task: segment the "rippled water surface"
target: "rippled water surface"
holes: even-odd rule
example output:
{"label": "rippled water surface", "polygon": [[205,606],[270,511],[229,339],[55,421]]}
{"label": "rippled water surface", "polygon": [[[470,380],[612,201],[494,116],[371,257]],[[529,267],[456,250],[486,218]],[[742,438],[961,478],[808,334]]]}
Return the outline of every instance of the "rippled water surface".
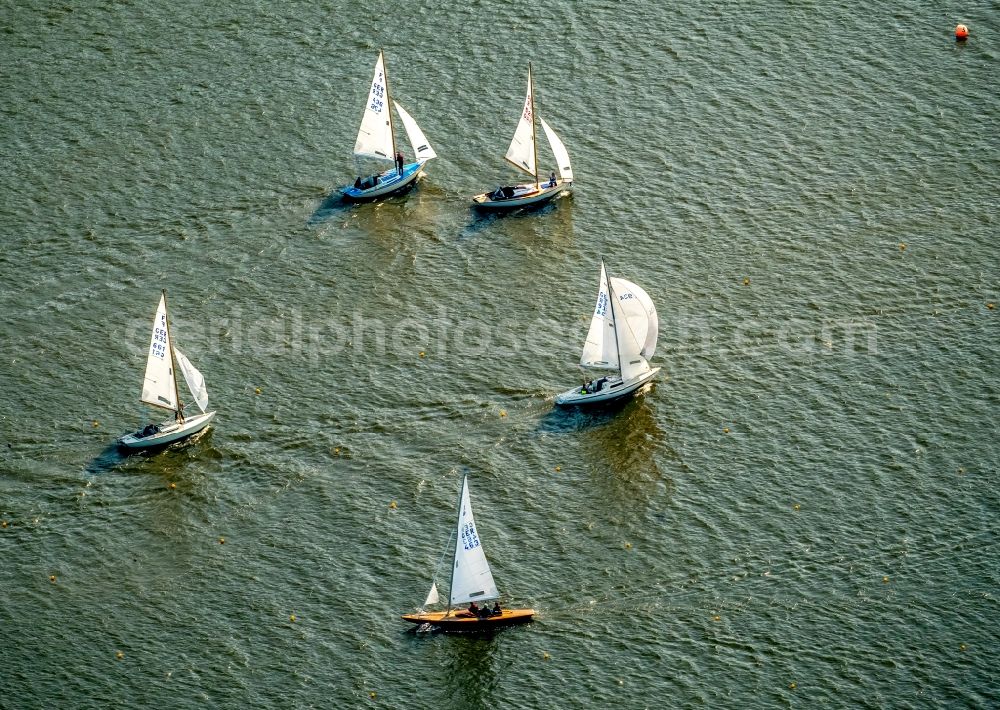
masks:
{"label": "rippled water surface", "polygon": [[[0,230],[0,632],[4,646],[0,707],[146,707],[985,707],[1000,704],[998,413],[1000,118],[997,4],[800,3],[383,2],[153,3],[27,1],[0,10]],[[611,273],[641,284],[660,310],[659,379],[646,395],[610,411],[557,412],[553,396],[581,379],[577,364],[603,256]],[[506,603],[537,608],[537,623],[483,638],[414,633],[397,617],[422,601],[454,520],[460,476],[467,471],[485,548]],[[204,437],[153,456],[122,457],[112,442],[150,416],[137,402],[150,323],[160,288],[169,289],[174,338],[205,374],[217,419]],[[329,197],[358,170],[350,154],[378,49],[385,49],[394,96],[416,118],[439,155],[415,191],[378,204],[346,208]],[[532,61],[538,110],[566,142],[577,178],[575,194],[533,213],[479,218],[468,196],[515,178],[503,161]],[[964,46],[950,36],[958,21],[972,28]]]}

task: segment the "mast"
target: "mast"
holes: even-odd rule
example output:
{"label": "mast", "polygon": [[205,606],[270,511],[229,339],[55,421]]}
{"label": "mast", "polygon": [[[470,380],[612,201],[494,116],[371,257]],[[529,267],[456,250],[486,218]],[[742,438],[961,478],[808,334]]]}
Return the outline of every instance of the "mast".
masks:
{"label": "mast", "polygon": [[[448,604],[444,618],[446,618],[450,615],[451,607],[451,599],[454,581],[455,563],[454,547],[453,549],[451,572],[448,593]],[[459,493],[458,510],[457,509],[456,523],[461,520],[461,510],[462,502],[467,480],[467,473],[463,477],[463,482]]]}
{"label": "mast", "polygon": [[532,142],[535,172],[535,187],[539,190],[539,171],[537,151],[536,117],[534,103],[534,94],[531,73],[531,63],[529,62],[528,76],[529,84],[529,91],[531,104],[532,126]]}
{"label": "mast", "polygon": [[614,323],[613,332],[614,330],[617,357],[618,363],[619,377],[623,379],[622,370],[622,364],[619,339],[617,333],[617,329],[618,317],[615,311],[615,305],[616,297],[614,293],[610,276],[607,270],[602,257],[602,263],[608,283],[609,299]]}
{"label": "mast", "polygon": [[388,76],[388,72],[383,50],[380,47],[380,57],[382,60],[383,71],[385,76],[386,92],[386,109],[389,123],[392,142],[392,154],[391,158],[395,164],[397,150],[392,113],[391,93]]}
{"label": "mast", "polygon": [[180,422],[183,423],[184,419],[177,381],[177,371],[174,350],[173,338],[170,336],[169,315],[169,311],[167,307],[167,300],[166,289],[162,289],[162,295],[164,300],[165,322],[165,326],[167,334],[167,338],[170,345],[170,359],[172,380],[174,384],[175,400],[177,404],[177,410],[175,410],[175,416],[180,416]]}

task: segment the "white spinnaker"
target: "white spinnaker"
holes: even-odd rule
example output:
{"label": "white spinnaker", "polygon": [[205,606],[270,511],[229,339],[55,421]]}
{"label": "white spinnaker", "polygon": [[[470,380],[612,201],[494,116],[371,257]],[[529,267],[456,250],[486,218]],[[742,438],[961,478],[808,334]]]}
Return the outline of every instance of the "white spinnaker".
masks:
{"label": "white spinnaker", "polygon": [[533,177],[536,177],[533,114],[531,74],[529,69],[529,77],[527,91],[523,109],[514,135],[506,153],[505,158],[519,169],[524,171]]}
{"label": "white spinnaker", "polygon": [[432,586],[427,596],[423,606],[425,607],[433,605],[438,603],[439,599],[438,589],[437,591],[436,583],[432,583]]}
{"label": "white spinnaker", "polygon": [[470,500],[467,477],[464,477],[458,519],[453,575],[450,592],[450,604],[455,605],[476,601],[494,599],[500,597],[496,587],[477,532]]}
{"label": "white spinnaker", "polygon": [[410,143],[414,151],[417,162],[424,162],[437,156],[427,140],[424,134],[410,114],[403,109],[398,102],[393,102],[400,117]]}
{"label": "white spinnaker", "polygon": [[394,160],[392,132],[390,122],[390,110],[383,56],[380,52],[375,68],[374,75],[354,149],[354,154],[360,156]]}
{"label": "white spinnaker", "polygon": [[551,148],[557,163],[560,176],[565,181],[573,181],[573,174],[569,157],[564,144],[543,118],[539,117],[540,122]]}
{"label": "white spinnaker", "polygon": [[658,337],[658,317],[655,306],[646,292],[636,284],[631,284],[634,292],[647,317],[647,326],[646,335],[640,355],[649,360],[655,351]]}
{"label": "white spinnaker", "polygon": [[599,290],[593,315],[582,353],[580,363],[582,367],[613,368],[618,368],[618,353],[615,342],[614,323],[614,315],[610,305],[610,297],[605,267],[602,261],[600,276]]}
{"label": "white spinnaker", "polygon": [[208,396],[207,389],[204,377],[183,353],[179,349],[175,348],[175,354],[178,366],[182,373],[193,398],[202,412],[205,413],[208,405]]}
{"label": "white spinnaker", "polygon": [[[615,320],[620,356],[621,378],[626,381],[649,370],[649,366],[643,354],[647,346],[647,338],[650,328],[650,316],[647,310],[647,304],[651,305],[648,295],[632,282],[619,278],[611,277],[611,296],[614,300]],[[651,345],[655,348],[655,334]],[[655,308],[653,321],[655,324]]]}
{"label": "white spinnaker", "polygon": [[141,401],[148,404],[170,410],[177,410],[176,389],[171,359],[171,348],[168,329],[165,296],[161,294],[161,298],[154,319],[141,396]]}

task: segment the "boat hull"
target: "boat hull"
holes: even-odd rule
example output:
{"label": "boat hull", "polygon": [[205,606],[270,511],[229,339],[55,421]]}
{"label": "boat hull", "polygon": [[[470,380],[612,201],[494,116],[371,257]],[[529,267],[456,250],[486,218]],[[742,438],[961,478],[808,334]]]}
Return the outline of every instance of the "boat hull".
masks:
{"label": "boat hull", "polygon": [[581,387],[576,387],[562,393],[556,397],[555,403],[560,406],[583,406],[614,401],[631,395],[642,386],[653,379],[660,369],[658,366],[628,381],[622,382],[619,376],[611,376],[599,392],[587,393],[583,392]]}
{"label": "boat hull", "polygon": [[430,612],[402,615],[401,619],[417,625],[429,624],[443,631],[480,632],[486,630],[524,623],[531,622],[534,614],[534,609],[504,609],[500,615],[481,617],[476,617],[463,611],[453,609],[449,611]]}
{"label": "boat hull", "polygon": [[353,186],[346,186],[340,189],[343,199],[350,202],[364,203],[402,193],[413,187],[423,170],[424,162],[418,162],[404,165],[403,175],[399,175],[396,167],[379,174],[379,181],[376,186],[368,189],[360,189]]}
{"label": "boat hull", "polygon": [[536,188],[534,183],[525,184],[514,186],[514,194],[511,198],[495,199],[490,195],[494,193],[483,193],[473,196],[472,200],[473,206],[479,209],[497,211],[509,210],[521,207],[540,205],[549,201],[564,192],[571,192],[572,181],[557,180],[556,185],[552,187],[544,187]]}
{"label": "boat hull", "polygon": [[159,448],[193,435],[206,428],[217,413],[213,411],[186,418],[183,424],[179,424],[173,420],[167,420],[159,425],[161,431],[149,436],[137,436],[140,432],[129,433],[119,438],[117,442],[122,448],[129,450],[138,450]]}

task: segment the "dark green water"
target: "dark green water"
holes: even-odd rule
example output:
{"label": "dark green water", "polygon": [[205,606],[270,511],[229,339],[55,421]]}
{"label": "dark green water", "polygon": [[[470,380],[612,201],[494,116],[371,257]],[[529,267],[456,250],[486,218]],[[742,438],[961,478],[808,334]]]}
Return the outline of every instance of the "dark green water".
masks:
{"label": "dark green water", "polygon": [[[998,339],[1000,151],[996,3],[731,3],[383,3],[32,2],[0,8],[0,364],[0,639],[0,708],[207,707],[987,707],[1000,704]],[[572,383],[596,288],[599,258],[650,293],[660,312],[659,379],[652,392],[612,413],[557,413],[552,397]],[[505,601],[538,609],[538,622],[485,639],[413,634],[398,617],[421,602],[451,526],[461,473],[468,472],[481,535]],[[162,287],[169,289],[175,340],[205,374],[217,422],[200,440],[154,456],[121,457],[112,441],[145,420],[138,398],[150,320]],[[350,153],[378,49],[385,49],[395,96],[416,118],[439,154],[415,192],[380,204],[342,209],[326,197],[356,174]],[[531,215],[478,219],[468,208],[468,196],[514,177],[501,160],[522,103],[527,60],[534,64],[537,109],[565,140],[578,180],[575,194]],[[950,38],[956,22],[972,28],[966,46]]]}

